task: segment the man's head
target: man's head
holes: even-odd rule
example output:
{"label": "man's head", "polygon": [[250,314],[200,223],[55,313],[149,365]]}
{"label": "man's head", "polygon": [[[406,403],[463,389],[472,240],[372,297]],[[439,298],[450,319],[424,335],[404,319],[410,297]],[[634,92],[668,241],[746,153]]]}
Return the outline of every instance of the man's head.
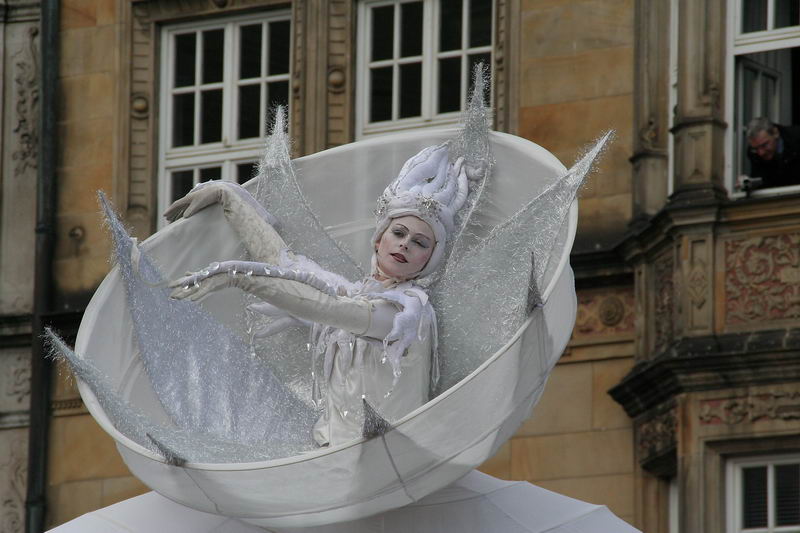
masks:
{"label": "man's head", "polygon": [[768,161],[773,159],[777,151],[780,136],[779,131],[775,125],[768,119],[764,117],[758,117],[751,120],[747,128],[747,137],[750,150],[761,159]]}

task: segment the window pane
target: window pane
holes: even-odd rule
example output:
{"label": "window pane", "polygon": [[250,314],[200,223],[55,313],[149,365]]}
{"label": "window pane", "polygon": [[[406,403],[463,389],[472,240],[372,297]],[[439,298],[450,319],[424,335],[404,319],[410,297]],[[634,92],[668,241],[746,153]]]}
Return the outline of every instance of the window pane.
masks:
{"label": "window pane", "polygon": [[268,71],[269,75],[289,73],[290,39],[290,22],[287,20],[275,22],[269,24],[269,66]]}
{"label": "window pane", "polygon": [[439,49],[441,51],[461,49],[462,45],[462,0],[441,0],[440,36]]}
{"label": "window pane", "polygon": [[194,104],[195,98],[194,93],[174,95],[173,100],[173,136],[172,143],[173,147],[184,146],[194,144]]}
{"label": "window pane", "polygon": [[257,77],[261,76],[262,27],[260,24],[243,26],[240,29],[240,79]]}
{"label": "window pane", "polygon": [[743,509],[742,507],[744,528],[767,527],[767,466],[760,467],[742,468],[742,474],[743,478],[742,495]]}
{"label": "window pane", "polygon": [[422,2],[413,2],[411,3],[401,4],[401,57],[405,57],[421,55],[422,51]]}
{"label": "window pane", "polygon": [[400,65],[400,118],[414,117],[421,115],[422,83],[422,67],[421,63],[413,63]]}
{"label": "window pane", "polygon": [[260,136],[260,126],[261,108],[260,104],[261,92],[261,86],[258,84],[254,85],[247,85],[239,87],[239,124],[238,139],[252,138]]}
{"label": "window pane", "polygon": [[[489,80],[491,80],[491,57],[490,53],[485,53],[481,54],[473,54],[468,57],[468,63],[469,69],[468,73],[469,77],[468,84],[468,94],[471,94],[474,83],[473,74],[475,70],[475,66],[479,63],[483,63],[487,67],[489,75]],[[491,87],[491,83],[486,83],[483,98],[484,104],[490,104]]]}
{"label": "window pane", "polygon": [[213,83],[222,81],[223,73],[224,39],[224,33],[223,29],[203,31],[203,40],[202,75],[203,83]]}
{"label": "window pane", "polygon": [[237,182],[242,184],[248,181],[252,178],[256,177],[257,171],[257,162],[249,162],[247,163],[241,163],[237,164]]}
{"label": "window pane", "polygon": [[274,107],[278,105],[282,105],[288,109],[288,81],[281,81],[279,82],[273,82],[268,84],[268,91],[267,98],[270,106]]}
{"label": "window pane", "polygon": [[461,57],[449,58],[439,60],[439,76],[438,99],[438,113],[443,113],[460,110],[461,88]]}
{"label": "window pane", "polygon": [[768,0],[742,0],[742,33],[766,30],[767,26],[767,4]]}
{"label": "window pane", "polygon": [[390,5],[372,9],[372,60],[375,61],[385,59],[389,59],[393,57],[393,52],[394,10],[394,6]]}
{"label": "window pane", "polygon": [[201,143],[219,142],[222,138],[222,89],[217,90],[203,91],[201,95]]}
{"label": "window pane", "polygon": [[491,0],[471,0],[470,4],[469,23],[469,45],[472,47],[483,46],[487,46],[491,44],[492,19],[492,11]]}
{"label": "window pane", "polygon": [[184,170],[171,173],[171,184],[172,188],[171,201],[175,201],[186,195],[193,187],[193,170]]}
{"label": "window pane", "polygon": [[393,81],[392,67],[371,69],[370,100],[370,122],[374,122],[388,120],[392,120],[392,79]]}
{"label": "window pane", "polygon": [[784,27],[800,25],[800,2],[797,0],[775,0],[775,28],[782,28]]}
{"label": "window pane", "polygon": [[776,526],[800,525],[800,464],[775,465],[775,494]]}
{"label": "window pane", "polygon": [[204,182],[221,178],[221,167],[209,167],[200,169],[200,177],[199,182]]}
{"label": "window pane", "polygon": [[195,84],[196,38],[196,33],[175,35],[175,87],[189,86]]}

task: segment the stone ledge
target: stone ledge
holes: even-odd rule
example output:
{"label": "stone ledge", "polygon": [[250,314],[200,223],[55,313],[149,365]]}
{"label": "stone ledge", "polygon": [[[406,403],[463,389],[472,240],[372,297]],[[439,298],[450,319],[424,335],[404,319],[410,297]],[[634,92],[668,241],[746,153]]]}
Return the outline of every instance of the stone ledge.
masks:
{"label": "stone ledge", "polygon": [[776,330],[730,334],[680,339],[651,361],[638,363],[624,379],[608,392],[614,400],[621,404],[629,416],[634,418],[664,403],[680,393],[731,388],[735,387],[800,381],[800,327]]}

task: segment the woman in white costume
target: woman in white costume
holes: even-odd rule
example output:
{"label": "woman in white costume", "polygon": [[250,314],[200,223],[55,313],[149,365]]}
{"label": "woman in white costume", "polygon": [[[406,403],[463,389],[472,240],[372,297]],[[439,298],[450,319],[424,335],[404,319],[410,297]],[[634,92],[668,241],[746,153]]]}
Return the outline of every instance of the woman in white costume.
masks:
{"label": "woman in white costume", "polygon": [[426,402],[439,374],[436,358],[436,319],[426,293],[415,281],[430,275],[443,263],[448,235],[453,232],[455,215],[466,201],[468,190],[467,170],[461,159],[450,163],[448,143],[428,147],[407,161],[400,172],[379,198],[371,275],[355,284],[323,270],[311,260],[291,252],[274,227],[276,222],[246,190],[235,184],[217,181],[203,184],[175,203],[164,213],[167,219],[187,218],[210,205],[220,203],[226,218],[246,248],[253,262],[227,261],[173,281],[172,298],[196,300],[223,287],[237,287],[265,301],[252,307],[276,319],[261,335],[272,334],[286,326],[300,323],[312,327],[316,346],[324,355],[325,411],[313,428],[314,439],[319,446],[340,444],[363,436],[365,401],[388,421],[395,421]]}

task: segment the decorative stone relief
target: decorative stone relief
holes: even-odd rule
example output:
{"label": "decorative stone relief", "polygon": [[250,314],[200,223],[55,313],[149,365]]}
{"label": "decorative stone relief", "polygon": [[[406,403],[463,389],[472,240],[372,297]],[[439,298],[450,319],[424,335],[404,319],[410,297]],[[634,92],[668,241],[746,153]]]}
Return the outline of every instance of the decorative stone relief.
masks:
{"label": "decorative stone relief", "polygon": [[21,533],[24,529],[24,499],[26,492],[27,464],[27,433],[21,429],[0,431],[0,533]]}
{"label": "decorative stone relief", "polygon": [[686,284],[689,297],[692,304],[696,309],[700,309],[706,304],[706,296],[709,280],[706,272],[707,268],[705,262],[697,258],[688,275]]}
{"label": "decorative stone relief", "polygon": [[633,335],[635,315],[634,310],[634,296],[632,287],[611,289],[578,291],[578,308],[574,333],[574,338],[602,335],[615,335],[626,334]]}
{"label": "decorative stone relief", "polygon": [[745,325],[760,322],[797,319],[800,315],[800,286],[795,282],[800,264],[800,233],[763,236],[727,240],[724,245],[725,271],[725,324],[729,326]]}
{"label": "decorative stone relief", "polygon": [[651,114],[648,118],[647,122],[639,129],[639,138],[644,149],[651,150],[655,150],[660,147],[657,146],[658,140],[659,127],[654,116]]}
{"label": "decorative stone relief", "polygon": [[17,348],[0,352],[0,388],[0,413],[6,413],[27,410],[29,406],[30,392],[30,352],[23,348]]}
{"label": "decorative stone relief", "polygon": [[636,443],[639,462],[644,463],[659,456],[672,449],[676,446],[677,417],[674,409],[669,410],[660,414],[649,420],[637,425],[636,438]]}
{"label": "decorative stone relief", "polygon": [[653,323],[654,345],[654,353],[658,353],[665,349],[672,341],[674,337],[674,327],[675,311],[674,262],[673,251],[670,249],[655,260],[653,264],[654,282]]}
{"label": "decorative stone relief", "polygon": [[37,153],[38,139],[37,126],[39,93],[38,82],[38,27],[30,27],[23,47],[13,55],[15,94],[15,106],[16,118],[13,132],[16,139],[16,147],[12,153],[12,159],[15,163],[15,176],[23,176],[29,169],[34,171],[37,167]]}
{"label": "decorative stone relief", "polygon": [[704,425],[717,425],[721,424],[732,425],[771,420],[795,420],[800,419],[800,391],[794,392],[777,392],[727,398],[706,400],[701,402],[700,407],[699,422]]}

